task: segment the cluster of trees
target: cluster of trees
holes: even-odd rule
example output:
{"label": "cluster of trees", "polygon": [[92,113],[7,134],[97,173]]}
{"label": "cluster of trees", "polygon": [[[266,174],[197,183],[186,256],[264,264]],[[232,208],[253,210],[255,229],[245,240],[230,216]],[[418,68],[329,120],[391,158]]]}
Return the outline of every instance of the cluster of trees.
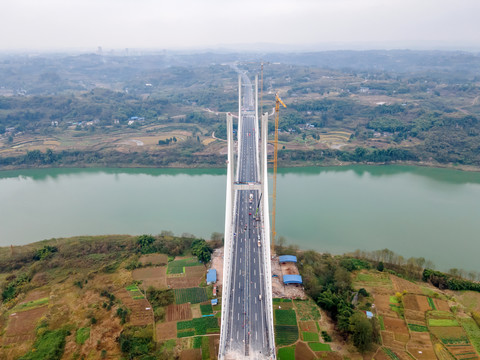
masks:
{"label": "cluster of trees", "polygon": [[344,162],[379,163],[386,163],[400,161],[415,161],[419,160],[418,156],[410,150],[399,148],[377,149],[369,149],[360,147],[352,151],[333,150],[329,149],[313,150],[279,150],[278,155],[279,160],[283,162],[316,162],[321,163],[330,160],[338,160]]}
{"label": "cluster of trees", "polygon": [[158,142],[158,145],[169,145],[171,142],[176,143],[177,141],[176,137],[174,135],[173,137],[165,139],[166,140],[161,140],[161,138]]}
{"label": "cluster of trees", "polygon": [[184,166],[192,166],[201,165],[205,167],[218,167],[225,164],[225,156],[218,154],[197,154],[197,152],[203,149],[204,145],[193,139],[188,139],[179,144],[174,148],[170,148],[166,147],[154,152],[146,152],[146,151],[126,153],[117,151],[71,150],[65,150],[57,152],[48,149],[44,152],[37,150],[29,151],[24,155],[5,157],[0,157],[0,167],[48,167],[52,166],[59,167],[63,167],[74,166],[79,167],[83,166],[130,167],[134,166],[141,167],[167,167],[173,164],[180,164]]}
{"label": "cluster of trees", "polygon": [[431,283],[440,289],[461,290],[468,290],[480,292],[480,282],[469,281],[458,276],[454,276],[450,274],[447,274],[442,272],[429,269],[424,269],[422,277],[423,281],[427,281]]}
{"label": "cluster of trees", "polygon": [[205,240],[201,239],[197,239],[192,242],[191,249],[192,255],[197,256],[198,260],[206,265],[211,259],[211,254],[213,253],[213,249],[209,246]]}
{"label": "cluster of trees", "polygon": [[[346,338],[351,337],[354,344],[361,352],[368,351],[375,342],[380,342],[380,327],[375,319],[367,319],[364,313],[356,310],[352,302],[354,291],[352,287],[351,271],[371,266],[368,262],[348,257],[334,257],[328,254],[320,254],[314,251],[297,252],[299,270],[303,280],[307,294],[313,298],[320,307],[327,311],[331,318],[335,320],[339,331]],[[369,296],[364,289],[358,296]]]}

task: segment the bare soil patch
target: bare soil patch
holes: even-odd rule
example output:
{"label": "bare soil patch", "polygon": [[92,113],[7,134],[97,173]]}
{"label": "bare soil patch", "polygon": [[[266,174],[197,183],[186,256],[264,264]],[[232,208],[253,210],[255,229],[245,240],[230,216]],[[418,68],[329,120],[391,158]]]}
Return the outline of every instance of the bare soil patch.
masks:
{"label": "bare soil patch", "polygon": [[156,340],[159,341],[165,340],[172,339],[176,338],[177,334],[176,329],[176,322],[160,322],[156,324]]}
{"label": "bare soil patch", "polygon": [[405,346],[405,342],[401,342],[395,339],[394,333],[390,331],[381,331],[382,341],[385,346],[402,351],[403,351]]}
{"label": "bare soil patch", "polygon": [[307,343],[299,341],[296,345],[295,352],[295,359],[298,360],[311,360],[316,358],[315,354],[310,348],[307,344]]}
{"label": "bare soil patch", "polygon": [[173,321],[184,320],[188,320],[192,319],[192,312],[190,306],[190,304],[186,303],[187,304],[175,305],[169,305],[166,310],[166,321],[168,322]]}
{"label": "bare soil patch", "polygon": [[415,358],[420,360],[423,359],[435,359],[435,354],[432,343],[430,339],[430,334],[427,332],[411,332],[411,338],[407,345],[407,349]]}
{"label": "bare soil patch", "polygon": [[210,269],[215,269],[217,273],[217,286],[219,286],[223,284],[223,267],[224,251],[224,247],[216,249],[215,250],[212,255],[211,265]]}
{"label": "bare soil patch", "polygon": [[139,262],[143,265],[149,264],[162,266],[167,265],[168,261],[168,256],[165,254],[148,254],[146,255],[142,255],[139,260]]}
{"label": "bare soil patch", "polygon": [[315,352],[315,354],[319,359],[326,360],[342,360],[343,358],[344,357],[340,354],[335,352]]}
{"label": "bare soil patch", "polygon": [[315,321],[311,320],[309,321],[300,321],[299,323],[300,329],[301,331],[316,332],[318,331]]}
{"label": "bare soil patch", "polygon": [[202,316],[201,314],[200,305],[201,304],[192,304],[191,307],[192,317],[194,318],[198,318]]}
{"label": "bare soil patch", "polygon": [[167,280],[167,284],[169,288],[179,289],[184,288],[189,288],[196,287],[200,285],[202,281],[202,277],[190,277],[182,276],[180,277],[168,277]]}
{"label": "bare soil patch", "polygon": [[425,313],[421,311],[406,309],[404,314],[407,321],[407,323],[422,325],[426,325]]}
{"label": "bare soil patch", "polygon": [[423,312],[432,310],[429,304],[426,296],[411,294],[406,294],[403,296],[403,300],[404,308]]}
{"label": "bare soil patch", "polygon": [[[478,359],[478,357],[475,353],[475,352],[474,348],[470,345],[446,345],[446,346],[451,353],[458,359],[467,359],[469,360]],[[469,354],[467,355],[464,354]]]}
{"label": "bare soil patch", "polygon": [[26,297],[19,303],[21,304],[26,303],[28,302],[37,300],[42,299],[49,296],[49,291],[45,289],[41,290],[33,290],[27,293]]}
{"label": "bare soil patch", "polygon": [[139,326],[151,324],[154,322],[154,318],[153,311],[151,304],[145,299],[133,299],[130,295],[127,290],[121,289],[115,294],[123,303],[126,306],[131,310],[130,318],[130,322],[132,325]]}
{"label": "bare soil patch", "polygon": [[281,263],[280,265],[281,269],[283,275],[297,275],[299,274],[298,269],[295,263],[289,262],[285,263]]}
{"label": "bare soil patch", "polygon": [[389,317],[384,317],[383,319],[386,331],[389,331],[397,333],[409,334],[409,332],[404,320],[402,319],[395,318]]}
{"label": "bare soil patch", "polygon": [[167,288],[166,275],[166,266],[158,266],[156,267],[150,267],[137,269],[133,270],[132,274],[132,278],[135,280],[142,281],[142,288],[147,288],[151,286],[158,288]]}
{"label": "bare soil patch", "polygon": [[398,277],[394,275],[390,275],[390,277],[393,283],[395,291],[400,292],[406,291],[410,293],[418,294],[422,294],[422,292],[421,287],[411,282],[404,279]]}
{"label": "bare soil patch", "polygon": [[202,360],[202,356],[201,349],[186,349],[188,350],[183,350],[180,354],[180,360]]}
{"label": "bare soil patch", "polygon": [[283,275],[281,267],[277,257],[276,256],[271,260],[272,282],[272,294],[274,298],[293,298],[306,299],[306,295],[302,286],[290,285],[283,285]]}
{"label": "bare soil patch", "polygon": [[383,294],[379,295],[375,294],[374,296],[375,302],[375,306],[379,315],[393,317],[397,317],[397,314],[391,309],[390,304],[390,295],[385,295]]}
{"label": "bare soil patch", "polygon": [[218,335],[212,335],[214,336],[209,336],[209,345],[210,359],[216,359],[218,358],[219,344],[220,336]]}
{"label": "bare soil patch", "polygon": [[14,313],[9,316],[8,324],[6,330],[3,340],[4,345],[15,343],[19,343],[27,341],[33,341],[35,338],[35,329],[37,322],[47,311],[47,306],[44,306],[30,310]]}
{"label": "bare soil patch", "polygon": [[[434,298],[433,300],[436,308],[440,311],[450,311],[450,306],[449,306],[447,301],[439,299]],[[480,299],[479,300],[480,302]]]}

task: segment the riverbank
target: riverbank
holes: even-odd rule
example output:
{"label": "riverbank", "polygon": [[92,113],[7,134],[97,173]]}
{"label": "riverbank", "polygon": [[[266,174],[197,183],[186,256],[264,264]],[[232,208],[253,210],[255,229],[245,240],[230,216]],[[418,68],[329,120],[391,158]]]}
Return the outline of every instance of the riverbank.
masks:
{"label": "riverbank", "polygon": [[[48,152],[33,151],[21,156],[0,157],[0,171],[5,170],[65,168],[138,168],[207,169],[216,169],[225,168],[226,155],[222,154],[180,154],[162,151],[156,152],[131,152],[127,153],[119,152],[76,151]],[[440,168],[474,172],[480,172],[480,166],[463,164],[443,163],[431,161],[419,161],[396,159],[395,155],[391,160],[381,161],[347,161],[349,152],[336,151],[328,154],[316,151],[305,152],[293,151],[279,151],[279,168],[300,167],[321,167],[363,165],[398,165]],[[305,158],[301,160],[294,159],[297,157]],[[313,157],[319,159],[309,159]]]}

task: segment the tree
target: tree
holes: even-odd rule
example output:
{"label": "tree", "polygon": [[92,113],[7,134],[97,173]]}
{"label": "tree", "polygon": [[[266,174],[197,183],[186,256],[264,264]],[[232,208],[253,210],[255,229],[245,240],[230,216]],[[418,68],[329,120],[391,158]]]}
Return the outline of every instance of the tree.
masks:
{"label": "tree", "polygon": [[205,240],[202,240],[198,239],[192,242],[192,254],[197,257],[199,261],[205,264],[207,264],[211,259],[211,254],[213,253],[213,249],[207,244]]}
{"label": "tree", "polygon": [[377,266],[377,270],[383,272],[384,268],[384,265],[382,261],[380,261]]}
{"label": "tree", "polygon": [[139,246],[140,250],[143,254],[151,253],[155,251],[153,244],[155,242],[155,238],[151,235],[141,235],[137,237],[137,245]]}
{"label": "tree", "polygon": [[360,312],[356,312],[350,319],[351,329],[352,334],[353,342],[360,352],[363,353],[369,349],[373,341],[373,330],[372,323],[368,320],[364,314]]}

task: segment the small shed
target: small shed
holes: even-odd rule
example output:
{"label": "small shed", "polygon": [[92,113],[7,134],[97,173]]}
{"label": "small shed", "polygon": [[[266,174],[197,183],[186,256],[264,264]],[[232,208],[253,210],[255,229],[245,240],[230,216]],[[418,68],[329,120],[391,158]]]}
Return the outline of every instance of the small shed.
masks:
{"label": "small shed", "polygon": [[292,262],[295,263],[297,262],[297,257],[292,255],[281,255],[283,256],[279,256],[279,262],[282,263]]}
{"label": "small shed", "polygon": [[209,269],[207,273],[206,280],[208,285],[211,284],[215,283],[217,281],[216,270],[214,269]]}
{"label": "small shed", "polygon": [[212,299],[211,302],[212,307],[213,306],[218,304],[218,299]]}
{"label": "small shed", "polygon": [[367,311],[365,312],[368,319],[374,318],[373,317],[373,313],[369,311]]}
{"label": "small shed", "polygon": [[283,275],[283,280],[284,284],[301,284],[303,283],[302,278],[300,275]]}

